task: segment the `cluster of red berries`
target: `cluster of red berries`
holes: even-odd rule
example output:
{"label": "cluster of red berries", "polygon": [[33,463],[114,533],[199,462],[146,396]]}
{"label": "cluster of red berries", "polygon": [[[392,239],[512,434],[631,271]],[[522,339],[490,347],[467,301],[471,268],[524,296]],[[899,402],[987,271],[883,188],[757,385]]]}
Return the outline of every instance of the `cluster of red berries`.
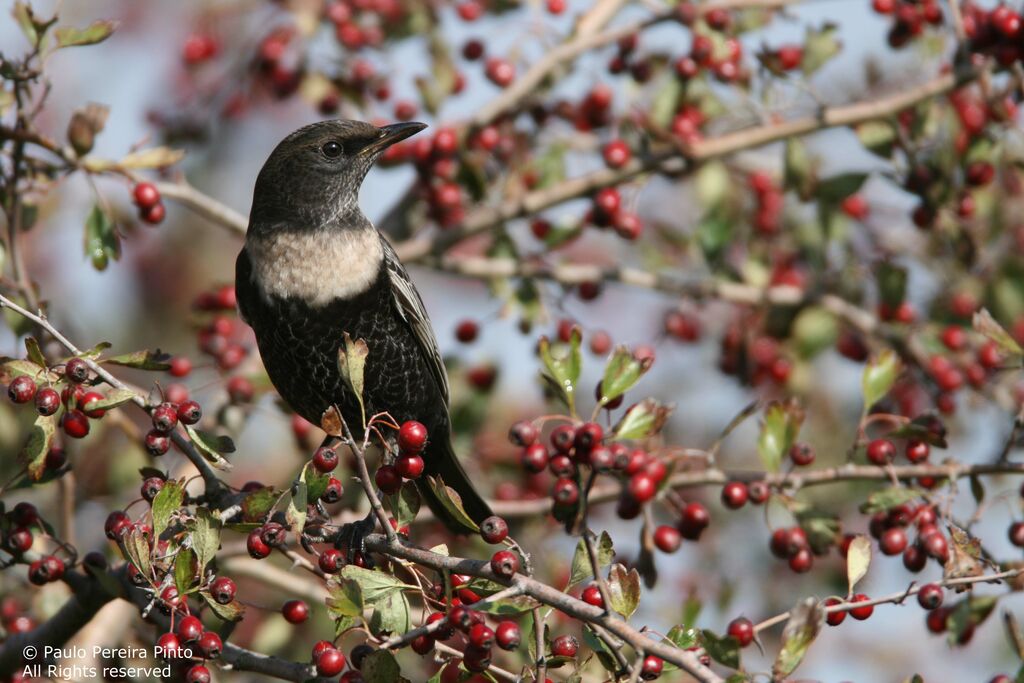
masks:
{"label": "cluster of red berries", "polygon": [[[721,37],[729,31],[733,24],[733,14],[724,8],[714,8],[703,15],[704,23],[714,34],[710,35],[706,33],[694,31],[690,54],[677,59],[674,66],[677,76],[685,82],[695,78],[704,70],[708,71],[718,80],[728,83],[744,80],[747,76],[742,66],[743,50],[742,44],[736,36]],[[679,3],[679,19],[683,24],[692,25],[695,19],[695,8],[693,3]]]}
{"label": "cluster of red berries", "polygon": [[908,44],[911,40],[923,34],[926,25],[941,25],[943,21],[943,12],[937,0],[872,0],[872,6],[875,12],[882,15],[891,16],[893,20],[887,37],[889,45],[895,49],[901,48]]}
{"label": "cluster of red berries", "polygon": [[[0,548],[17,558],[30,550],[34,542],[33,527],[41,528],[41,519],[35,506],[27,502],[20,502],[4,515],[3,523],[0,527]],[[65,564],[63,560],[53,555],[46,555],[31,562],[28,571],[28,580],[36,586],[61,580],[65,571]]]}
{"label": "cluster of red berries", "polygon": [[[23,404],[33,401],[37,412],[44,417],[56,414],[63,406],[64,412],[61,418],[61,425],[65,434],[73,438],[84,438],[90,431],[89,418],[100,419],[105,413],[105,409],[87,407],[105,399],[104,395],[90,388],[91,373],[87,363],[82,358],[72,358],[63,365],[63,378],[54,386],[40,386],[29,375],[21,375],[14,378],[8,388],[8,395],[11,401],[17,404]],[[53,453],[55,469],[63,464],[63,451],[57,449]],[[58,392],[60,386],[64,387]]]}
{"label": "cluster of red berries", "polygon": [[8,634],[26,633],[37,627],[33,618],[26,613],[24,607],[18,599],[13,596],[7,596],[0,600],[0,624]]}
{"label": "cluster of red berries", "polygon": [[160,657],[165,660],[180,665],[176,660],[185,659],[189,652],[200,655],[203,662],[192,664],[185,673],[184,678],[185,683],[209,683],[212,679],[211,672],[204,662],[218,658],[224,649],[221,637],[215,632],[205,630],[202,621],[197,617],[187,613],[187,606],[179,599],[177,605],[183,609],[184,613],[178,616],[174,629],[163,634],[158,638],[156,643]]}
{"label": "cluster of red berries", "polygon": [[768,173],[759,171],[749,175],[748,182],[755,195],[755,205],[752,223],[755,231],[759,234],[767,236],[777,235],[781,228],[784,201],[782,189]]}
{"label": "cluster of red berries", "polygon": [[167,213],[160,193],[156,186],[146,181],[135,185],[133,189],[133,200],[139,211],[139,217],[142,221],[154,225],[161,223]]}
{"label": "cluster of red berries", "polygon": [[869,604],[858,604],[870,602],[870,598],[861,592],[851,596],[848,600],[844,601],[834,597],[827,598],[823,603],[826,608],[833,608],[844,605],[844,609],[835,609],[826,613],[826,623],[831,626],[838,626],[845,620],[847,613],[856,620],[862,621],[867,619],[873,614],[874,606]]}
{"label": "cluster of red berries", "polygon": [[626,210],[622,206],[622,198],[617,188],[607,187],[600,190],[593,196],[591,208],[586,217],[586,221],[600,228],[612,227],[619,236],[630,241],[635,240],[639,237],[642,230],[642,224],[637,214]]}
{"label": "cluster of red berries", "polygon": [[637,55],[637,49],[639,45],[639,35],[634,32],[620,38],[617,44],[617,52],[608,63],[608,70],[610,74],[616,75],[628,72],[634,81],[641,84],[649,81],[654,72],[651,58]]}
{"label": "cluster of red berries", "polygon": [[149,454],[155,457],[163,455],[168,451],[171,441],[170,435],[176,428],[179,422],[184,425],[194,425],[202,419],[202,410],[200,405],[192,400],[186,400],[180,404],[165,402],[158,405],[151,410],[152,429],[144,436],[144,447]]}
{"label": "cluster of red berries", "polygon": [[799,526],[776,529],[771,536],[769,546],[771,553],[777,558],[787,560],[791,570],[796,573],[806,573],[813,567],[814,557],[807,535],[803,528]]}
{"label": "cluster of red berries", "polygon": [[[248,357],[250,350],[242,341],[245,335],[245,328],[233,315],[237,306],[237,299],[233,285],[224,285],[216,289],[200,293],[193,302],[193,309],[198,312],[212,314],[206,323],[198,329],[197,338],[199,349],[214,360],[220,370],[227,371],[235,369]],[[236,402],[244,402],[252,399],[252,386],[250,382],[238,380],[233,384],[229,379],[228,392]],[[186,368],[180,368],[175,376],[184,376],[180,373]]]}
{"label": "cluster of red berries", "polygon": [[211,34],[204,32],[196,32],[187,37],[182,47],[182,56],[184,63],[188,66],[196,66],[205,62],[215,57],[220,52],[220,45],[218,40]]}
{"label": "cluster of red berries", "polygon": [[375,482],[382,492],[390,495],[398,492],[402,485],[403,479],[414,480],[422,476],[425,464],[421,454],[426,445],[428,434],[426,427],[420,422],[412,420],[403,423],[399,430],[397,441],[399,455],[394,464],[385,464],[380,466],[375,473]]}
{"label": "cluster of red berries", "polygon": [[701,324],[700,320],[696,314],[690,311],[672,310],[665,314],[664,321],[664,329],[666,334],[677,340],[691,343],[699,340],[701,333]]}
{"label": "cluster of red berries", "polygon": [[[935,509],[927,505],[916,506],[907,503],[873,515],[869,524],[869,533],[877,540],[882,553],[891,556],[902,554],[904,567],[909,571],[916,573],[923,570],[929,558],[936,560],[940,565],[945,563],[949,556],[949,547],[947,539],[937,524]],[[907,531],[912,526],[916,528],[916,538],[913,544],[909,542]],[[845,539],[841,548],[847,544]]]}
{"label": "cluster of red berries", "polygon": [[989,10],[975,2],[966,2],[963,6],[963,29],[969,41],[969,49],[973,52],[992,55],[1001,66],[1010,67],[1024,56],[1021,51],[1022,19],[1020,12],[1003,3],[997,4]]}
{"label": "cluster of red berries", "polygon": [[796,44],[788,44],[772,50],[767,49],[757,56],[764,66],[774,73],[779,74],[783,72],[799,69],[802,65],[804,56],[803,46]]}
{"label": "cluster of red berries", "polygon": [[744,320],[735,320],[728,325],[720,341],[719,369],[727,375],[734,375],[754,386],[758,386],[768,382],[782,386],[788,381],[793,368],[792,361],[786,356],[779,340],[766,334],[761,334],[748,341],[749,327],[744,324]]}

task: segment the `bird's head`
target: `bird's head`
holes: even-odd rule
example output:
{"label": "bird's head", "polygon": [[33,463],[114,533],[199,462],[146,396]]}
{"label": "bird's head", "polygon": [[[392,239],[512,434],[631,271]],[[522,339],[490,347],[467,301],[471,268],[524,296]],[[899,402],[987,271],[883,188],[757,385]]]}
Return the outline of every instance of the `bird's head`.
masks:
{"label": "bird's head", "polygon": [[426,124],[415,122],[400,123],[379,127],[356,120],[333,120],[315,123],[296,130],[279,143],[261,169],[256,182],[249,229],[258,231],[288,225],[298,229],[313,229],[328,225],[346,225],[348,219],[362,219],[358,204],[358,195],[363,179],[374,163],[388,147],[424,129]]}

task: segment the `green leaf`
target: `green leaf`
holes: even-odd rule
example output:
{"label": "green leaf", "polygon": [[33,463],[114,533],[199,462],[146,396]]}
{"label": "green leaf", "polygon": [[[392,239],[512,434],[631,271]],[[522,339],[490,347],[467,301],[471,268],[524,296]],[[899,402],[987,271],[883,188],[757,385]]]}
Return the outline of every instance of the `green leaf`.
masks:
{"label": "green leaf", "polygon": [[836,175],[820,181],[817,187],[817,195],[820,201],[832,204],[839,204],[848,197],[859,191],[867,179],[868,174],[854,172]]}
{"label": "green leaf", "polygon": [[364,603],[362,591],[359,582],[351,578],[337,577],[328,582],[328,588],[329,596],[326,600],[326,604],[332,619],[337,619],[341,617],[361,617],[364,609]]}
{"label": "green leaf", "polygon": [[530,167],[536,174],[535,189],[543,189],[559,183],[566,178],[565,165],[566,145],[557,143],[551,145],[537,157]]}
{"label": "green leaf", "polygon": [[668,418],[674,409],[674,405],[663,405],[652,399],[646,399],[630,407],[623,415],[613,428],[612,432],[614,440],[637,440],[647,438],[660,432]]}
{"label": "green leaf", "polygon": [[679,78],[662,79],[662,84],[654,95],[649,112],[650,121],[660,129],[668,129],[679,108],[681,98],[683,94],[683,87]]}
{"label": "green leaf", "polygon": [[366,420],[364,398],[364,374],[366,359],[369,353],[369,349],[365,341],[361,339],[353,341],[349,334],[344,332],[344,345],[338,350],[338,369],[344,381],[359,401],[362,418],[362,428],[366,427]]}
{"label": "green leaf", "polygon": [[389,497],[390,503],[390,508],[399,527],[405,526],[410,524],[415,520],[421,505],[421,499],[415,483],[410,481],[404,484],[398,493]]}
{"label": "green leaf", "polygon": [[839,53],[841,44],[837,37],[837,27],[828,21],[820,28],[807,27],[804,47],[803,58],[801,64],[804,75],[809,76],[818,70]]}
{"label": "green leaf", "polygon": [[618,669],[618,663],[603,641],[598,637],[589,626],[585,626],[582,633],[584,645],[592,651],[593,651],[602,667],[607,671],[615,673]]}
{"label": "green leaf", "polygon": [[465,511],[461,498],[455,490],[448,486],[439,478],[428,476],[427,481],[436,498],[450,515],[451,519],[458,523],[470,532],[479,532],[479,527]]}
{"label": "green leaf", "polygon": [[191,546],[196,555],[199,574],[203,571],[209,562],[213,560],[220,546],[221,521],[213,516],[212,512],[206,508],[201,507],[197,509],[191,532]]}
{"label": "green leaf", "polygon": [[189,548],[180,548],[175,559],[174,570],[175,587],[177,588],[179,595],[186,595],[191,587],[196,577],[196,557],[194,552]]}
{"label": "green leaf", "polygon": [[388,650],[378,649],[367,655],[363,660],[361,671],[365,683],[396,683],[401,679],[399,665],[393,654]]}
{"label": "green leaf", "polygon": [[41,366],[28,360],[18,359],[14,359],[7,357],[0,357],[0,384],[10,384],[16,377],[23,376],[31,377],[39,382],[57,382],[60,378],[56,373],[50,372]]}
{"label": "green leaf", "polygon": [[846,558],[848,585],[848,595],[852,595],[855,586],[867,573],[871,560],[872,553],[870,541],[866,535],[859,534],[849,544]]}
{"label": "green leaf", "polygon": [[242,501],[241,504],[243,519],[248,522],[263,522],[276,503],[281,494],[271,487],[264,487],[248,493]]}
{"label": "green leaf", "polygon": [[818,634],[824,621],[825,612],[816,598],[806,598],[799,603],[791,610],[791,614],[783,631],[782,638],[783,643],[772,669],[774,677],[780,679],[788,677],[800,664],[808,649]]}
{"label": "green leaf", "polygon": [[893,309],[899,306],[905,299],[908,275],[906,268],[887,261],[882,261],[877,265],[875,274],[879,291],[879,297],[882,303]]}
{"label": "green leaf", "polygon": [[53,440],[57,426],[58,414],[47,416],[38,416],[33,424],[28,438],[20,453],[20,461],[27,464],[29,478],[34,482],[40,481],[46,472],[45,461]]}
{"label": "green leaf", "polygon": [[158,350],[155,351],[143,350],[139,351],[110,357],[103,360],[103,362],[121,366],[150,371],[166,371],[170,369],[170,356]]}
{"label": "green leaf", "polygon": [[[570,578],[567,589],[572,587],[585,580],[594,578],[594,574],[584,540],[581,538],[578,542],[575,550],[571,566]],[[599,566],[598,571],[603,571],[611,562],[615,555],[612,539],[607,531],[602,531],[597,541],[596,550]]]}
{"label": "green leaf", "polygon": [[581,358],[580,347],[582,336],[578,326],[574,326],[567,344],[552,344],[546,336],[542,336],[539,342],[539,352],[545,367],[544,377],[569,408],[571,413],[575,413],[575,385],[579,378],[581,367]]}
{"label": "green leaf", "polygon": [[207,461],[217,469],[225,471],[231,469],[231,464],[222,457],[221,452],[228,453],[234,452],[235,448],[233,441],[228,436],[218,436],[195,428],[190,425],[185,425],[185,429],[194,445]]}
{"label": "green leaf", "polygon": [[740,665],[740,648],[738,640],[732,636],[719,637],[712,631],[705,629],[701,631],[701,642],[708,655],[716,661],[730,668],[737,669]]}
{"label": "green leaf", "polygon": [[862,382],[862,387],[864,398],[864,409],[865,413],[880,400],[888,394],[900,373],[901,365],[898,355],[892,349],[886,349],[870,360],[863,371]]}
{"label": "green leaf", "polygon": [[106,410],[112,409],[130,402],[135,398],[136,393],[129,389],[124,389],[116,388],[108,392],[104,398],[92,400],[82,406],[83,410],[90,411],[99,409]]}
{"label": "green leaf", "polygon": [[607,583],[611,608],[627,619],[635,612],[639,604],[641,590],[639,572],[634,568],[627,571],[622,564],[615,564],[610,568]]}
{"label": "green leaf", "polygon": [[802,529],[806,532],[811,550],[817,553],[826,553],[833,544],[840,530],[840,525],[837,515],[826,513],[811,509],[795,514]]}
{"label": "green leaf", "polygon": [[150,580],[151,574],[150,546],[148,540],[138,527],[133,526],[121,537],[122,543],[122,547],[127,559],[132,562],[142,575]]}
{"label": "green leaf", "polygon": [[804,412],[794,403],[785,403],[773,402],[766,407],[757,446],[759,456],[766,470],[770,472],[778,472],[783,460],[799,433],[804,417]]}
{"label": "green leaf", "polygon": [[239,622],[244,618],[245,610],[245,606],[236,600],[234,600],[226,605],[222,605],[214,600],[213,597],[206,592],[200,592],[199,594],[211,609],[221,620],[231,622]]}
{"label": "green leaf", "polygon": [[606,366],[601,384],[602,396],[599,403],[603,406],[631,389],[651,366],[654,358],[645,357],[643,361],[637,360],[631,350],[623,344],[616,347]]}
{"label": "green leaf", "polygon": [[55,30],[56,47],[61,48],[76,46],[85,46],[99,43],[107,39],[118,26],[118,22],[107,20],[98,20],[84,28],[63,27]]}
{"label": "green leaf", "polygon": [[168,480],[154,498],[152,502],[152,517],[154,537],[158,539],[167,527],[172,514],[181,508],[185,492],[181,484],[174,480]]}
{"label": "green leaf", "polygon": [[734,230],[737,223],[733,216],[729,214],[724,205],[712,207],[703,214],[696,228],[697,241],[707,260],[714,261],[724,252],[725,247],[732,242]]}
{"label": "green leaf", "polygon": [[672,627],[666,636],[667,639],[681,649],[687,649],[699,645],[700,633],[697,629],[680,625],[677,625]]}
{"label": "green leaf", "polygon": [[380,600],[388,593],[405,589],[415,589],[416,587],[404,583],[400,580],[382,571],[371,570],[349,564],[343,567],[338,576],[342,579],[352,580],[359,585],[364,603],[370,605]]}
{"label": "green leaf", "polygon": [[884,121],[871,121],[860,124],[856,127],[855,131],[861,143],[867,150],[876,155],[887,159],[891,158],[897,138],[895,129],[892,124]]}
{"label": "green leaf", "polygon": [[1014,339],[991,315],[988,310],[984,308],[975,312],[972,321],[973,328],[996,344],[1003,352],[1020,357],[1024,352],[1021,347]]}
{"label": "green leaf", "polygon": [[105,269],[111,259],[118,260],[120,256],[120,239],[113,223],[109,217],[97,203],[91,211],[86,221],[84,239],[84,247],[85,255],[91,259],[94,268],[101,271]]}
{"label": "green leaf", "polygon": [[36,27],[32,9],[29,5],[19,0],[14,3],[12,14],[23,34],[31,45],[35,47],[38,43],[39,37]]}
{"label": "green leaf", "polygon": [[804,358],[810,358],[834,346],[839,334],[839,324],[833,314],[817,306],[809,306],[800,311],[793,323],[792,339],[796,342],[799,354]]}
{"label": "green leaf", "polygon": [[997,596],[990,595],[982,596],[969,595],[954,606],[947,619],[946,623],[948,643],[952,646],[962,644],[961,640],[967,631],[979,625],[987,619],[995,608],[998,600]]}
{"label": "green leaf", "polygon": [[303,469],[298,481],[293,483],[286,512],[286,520],[292,532],[296,538],[300,538],[305,525],[307,513],[307,486],[304,480],[305,475],[310,466],[308,463]]}
{"label": "green leaf", "polygon": [[871,494],[865,503],[860,506],[860,511],[865,514],[872,514],[883,511],[887,511],[893,508],[921,497],[923,493],[920,489],[909,487],[898,487],[894,486]]}
{"label": "green leaf", "polygon": [[386,594],[380,599],[373,603],[374,610],[369,625],[372,632],[378,636],[406,633],[411,627],[410,606],[405,593],[401,591],[393,591]]}
{"label": "green leaf", "polygon": [[817,182],[817,163],[810,157],[805,144],[800,138],[793,137],[786,141],[785,148],[784,186],[795,191],[802,201],[809,201],[814,195]]}
{"label": "green leaf", "polygon": [[47,365],[46,358],[42,352],[37,340],[33,337],[25,337],[25,343],[28,359],[35,364],[42,367],[46,367]]}

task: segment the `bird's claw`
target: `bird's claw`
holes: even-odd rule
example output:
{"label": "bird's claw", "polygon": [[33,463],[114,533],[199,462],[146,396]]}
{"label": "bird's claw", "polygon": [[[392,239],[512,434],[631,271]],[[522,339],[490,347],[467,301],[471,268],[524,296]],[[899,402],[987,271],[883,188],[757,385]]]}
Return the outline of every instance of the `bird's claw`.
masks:
{"label": "bird's claw", "polygon": [[376,529],[375,516],[371,513],[364,519],[343,525],[339,531],[338,539],[334,545],[345,553],[349,563],[354,563],[358,553],[369,566],[369,557],[366,552],[365,539]]}

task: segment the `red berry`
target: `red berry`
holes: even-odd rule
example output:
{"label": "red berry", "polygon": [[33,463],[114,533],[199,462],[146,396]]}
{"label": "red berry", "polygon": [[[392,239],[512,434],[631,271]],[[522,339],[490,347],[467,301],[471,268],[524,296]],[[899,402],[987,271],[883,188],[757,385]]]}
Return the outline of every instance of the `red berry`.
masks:
{"label": "red berry", "polygon": [[606,216],[612,216],[618,212],[621,206],[621,196],[616,188],[602,188],[594,197],[594,207]]}
{"label": "red berry", "polygon": [[702,504],[698,502],[691,502],[684,508],[680,524],[680,531],[684,538],[691,540],[698,540],[703,531],[710,523],[710,515],[706,507]]}
{"label": "red berry", "polygon": [[210,594],[216,602],[223,605],[231,603],[235,597],[237,589],[234,581],[227,577],[218,577],[210,584]]}
{"label": "red berry", "polygon": [[[838,610],[840,611],[826,612],[826,622],[831,626],[837,626],[845,620],[847,612],[844,610]],[[824,604],[826,608],[835,606],[844,603],[840,599],[832,597],[825,600]]]}
{"label": "red berry", "polygon": [[509,531],[507,522],[503,518],[493,515],[483,520],[480,524],[480,533],[484,541],[490,544],[496,544],[500,543],[506,539]]}
{"label": "red berry", "polygon": [[915,440],[909,440],[906,446],[905,453],[908,460],[912,463],[920,463],[928,459],[930,452],[930,448],[929,444],[923,441]]}
{"label": "red berry", "polygon": [[564,424],[556,427],[551,433],[550,438],[550,442],[557,452],[564,454],[570,453],[574,445],[576,431],[572,425]]}
{"label": "red berry", "polygon": [[733,481],[726,484],[723,488],[721,494],[722,503],[727,507],[731,509],[738,509],[744,506],[748,498],[748,491],[745,483]]}
{"label": "red berry", "polygon": [[22,375],[15,378],[8,387],[8,395],[11,401],[17,404],[23,404],[28,402],[33,399],[36,394],[37,386],[35,382],[28,376]]}
{"label": "red berry", "polygon": [[54,389],[50,387],[44,387],[37,392],[35,396],[35,406],[38,413],[43,416],[49,416],[54,414],[60,406],[61,402],[60,394]]}
{"label": "red berry", "polygon": [[938,583],[929,583],[921,587],[918,593],[917,598],[920,605],[927,610],[933,610],[941,606],[944,596],[943,588]]}
{"label": "red berry", "polygon": [[486,61],[485,68],[485,73],[488,79],[500,87],[504,88],[511,84],[515,77],[515,69],[513,65],[505,59],[497,57],[491,57]]}
{"label": "red berry", "polygon": [[77,400],[77,404],[85,415],[92,419],[101,419],[105,414],[107,410],[100,408],[94,408],[86,409],[86,406],[95,402],[105,400],[104,396],[98,392],[94,391],[85,391]]}
{"label": "red berry", "polygon": [[248,534],[247,541],[247,548],[249,555],[255,559],[262,559],[270,555],[272,551],[270,546],[264,542],[262,538],[261,529],[255,529]]}
{"label": "red berry", "polygon": [[171,631],[160,636],[157,642],[154,654],[164,659],[173,659],[177,657],[180,649],[180,643],[178,637]]}
{"label": "red berry", "polygon": [[424,449],[428,434],[426,427],[422,423],[411,420],[403,423],[399,431],[398,440],[398,445],[401,452],[412,454],[418,454]]}
{"label": "red berry", "polygon": [[308,619],[309,613],[309,607],[304,601],[298,600],[291,600],[284,603],[281,609],[281,613],[288,622],[294,624],[299,624],[304,622]]}
{"label": "red berry", "polygon": [[[872,615],[874,607],[871,605],[865,605],[863,606],[854,607],[849,610],[851,616],[858,620],[866,620]],[[869,599],[867,595],[860,593],[853,596],[850,600],[851,603],[856,604],[867,602]]]}
{"label": "red berry", "polygon": [[578,454],[584,454],[589,453],[592,448],[601,444],[604,437],[603,430],[599,424],[592,422],[587,422],[580,426],[576,431],[574,441],[574,445]]}
{"label": "red berry", "polygon": [[628,145],[623,140],[615,140],[605,145],[602,152],[605,163],[609,168],[618,169],[626,165],[630,160],[631,156],[631,152]]}
{"label": "red berry", "polygon": [[186,400],[178,405],[177,417],[180,422],[186,425],[193,425],[199,422],[202,417],[202,411],[201,407],[196,401],[190,400]]}
{"label": "red berry", "polygon": [[869,461],[879,466],[883,466],[892,461],[896,453],[895,445],[890,441],[883,439],[876,439],[869,442],[866,450],[866,454]]}
{"label": "red berry", "polygon": [[797,573],[804,573],[810,570],[813,564],[813,555],[808,547],[801,547],[796,553],[789,557],[788,563],[791,570]]}
{"label": "red berry", "polygon": [[62,428],[67,435],[72,438],[83,438],[89,433],[90,429],[88,418],[80,411],[76,409],[68,410],[63,416],[62,421]]}
{"label": "red berry", "polygon": [[812,464],[815,458],[815,451],[810,445],[800,442],[795,442],[789,450],[789,456],[795,466],[806,466]]}
{"label": "red berry", "polygon": [[604,608],[604,601],[599,586],[595,584],[591,584],[584,589],[581,594],[581,599],[585,602],[595,607]]}
{"label": "red berry", "polygon": [[206,659],[215,659],[220,656],[223,649],[223,645],[221,637],[216,633],[212,631],[205,631],[199,639],[198,644],[199,650]]}
{"label": "red berry", "polygon": [[503,649],[509,651],[517,649],[521,643],[521,630],[515,622],[511,621],[503,621],[498,624],[495,633],[495,639],[498,646]]}
{"label": "red berry", "polygon": [[908,543],[906,533],[902,528],[895,527],[887,530],[883,533],[879,541],[880,548],[883,554],[891,556],[903,553],[906,548]]}
{"label": "red berry", "polygon": [[755,505],[760,505],[767,501],[770,496],[770,489],[766,482],[758,480],[748,484],[748,494],[750,502]]}
{"label": "red berry", "polygon": [[170,438],[165,434],[155,429],[150,431],[145,435],[143,445],[146,450],[151,456],[158,457],[166,453],[170,447]]}
{"label": "red berry", "polygon": [[189,615],[182,618],[178,621],[176,628],[176,632],[181,642],[189,642],[196,641],[203,634],[203,627],[202,623],[197,617]]}
{"label": "red berry", "polygon": [[332,677],[340,673],[344,668],[346,664],[346,659],[344,653],[332,647],[321,652],[315,657],[315,663],[318,675],[324,677]]}
{"label": "red berry", "polygon": [[395,494],[401,488],[402,478],[394,465],[384,465],[379,467],[375,475],[375,484],[386,494]]}
{"label": "red berry", "polygon": [[340,480],[334,477],[330,477],[324,491],[320,496],[320,500],[328,504],[336,503],[342,496],[344,492],[343,486]]}
{"label": "red berry", "polygon": [[321,447],[316,450],[312,459],[312,463],[314,467],[318,472],[325,473],[331,472],[338,466],[339,460],[338,454],[334,449],[327,447]]}
{"label": "red berry", "polygon": [[464,320],[457,325],[455,333],[456,339],[462,343],[471,343],[478,337],[479,331],[479,326],[474,320]]}
{"label": "red berry", "polygon": [[151,416],[154,429],[159,432],[163,433],[167,433],[173,430],[177,424],[178,420],[178,406],[165,402],[155,407],[152,412]]}
{"label": "red berry", "polygon": [[631,477],[627,485],[627,490],[631,498],[638,503],[644,503],[650,500],[655,496],[657,489],[654,478],[646,473],[642,472]]}
{"label": "red berry", "polygon": [[504,578],[509,578],[519,571],[520,565],[519,559],[517,555],[511,551],[505,550],[495,552],[490,561],[490,566],[495,575]]}
{"label": "red berry", "polygon": [[755,634],[753,624],[750,620],[745,617],[738,617],[729,623],[727,631],[728,635],[734,637],[738,642],[741,648],[748,646],[753,640]]}
{"label": "red berry", "polygon": [[143,182],[134,186],[133,193],[133,198],[136,205],[143,210],[149,209],[157,205],[161,202],[161,194],[153,183]]}
{"label": "red berry", "polygon": [[641,679],[648,681],[657,679],[662,674],[664,663],[661,659],[653,655],[647,655],[642,663],[640,675]]}
{"label": "red berry", "polygon": [[539,431],[535,425],[529,421],[523,420],[513,424],[509,431],[509,439],[512,444],[523,447],[529,446],[535,442],[539,436]]}
{"label": "red berry", "polygon": [[484,649],[490,649],[493,645],[495,641],[495,634],[493,630],[484,623],[478,623],[470,627],[467,638],[470,644],[474,647]]}
{"label": "red berry", "polygon": [[1011,524],[1008,530],[1008,538],[1013,545],[1019,547],[1024,547],[1024,522],[1017,521]]}
{"label": "red berry", "polygon": [[522,451],[520,455],[520,462],[524,469],[530,472],[537,473],[542,472],[548,466],[548,455],[544,446],[538,443],[533,443]]}
{"label": "red berry", "polygon": [[27,551],[32,547],[33,541],[33,536],[31,531],[24,527],[18,527],[9,531],[4,539],[4,547],[15,555],[19,555]]}
{"label": "red berry", "polygon": [[551,651],[553,656],[560,657],[574,658],[578,652],[579,648],[579,643],[577,639],[570,635],[563,635],[555,638],[551,644]]}
{"label": "red berry", "polygon": [[423,458],[418,455],[403,455],[398,458],[395,465],[396,469],[400,476],[406,479],[418,479],[423,473],[425,466]]}
{"label": "red berry", "polygon": [[149,224],[154,225],[161,223],[164,219],[166,215],[166,211],[165,206],[161,203],[157,204],[140,211],[140,218],[145,222]]}
{"label": "red berry", "polygon": [[664,553],[673,553],[681,546],[681,534],[679,530],[674,527],[666,525],[662,525],[657,527],[653,535],[653,539],[656,547]]}

